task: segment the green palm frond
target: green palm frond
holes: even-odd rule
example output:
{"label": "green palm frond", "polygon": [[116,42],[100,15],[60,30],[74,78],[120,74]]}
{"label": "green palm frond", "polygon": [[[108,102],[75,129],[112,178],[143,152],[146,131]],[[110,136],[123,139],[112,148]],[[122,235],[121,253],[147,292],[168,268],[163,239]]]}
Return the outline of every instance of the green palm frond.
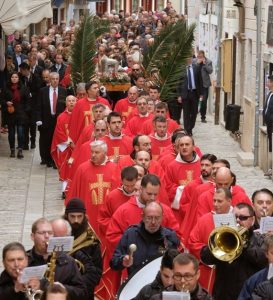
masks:
{"label": "green palm frond", "polygon": [[76,33],[76,37],[73,45],[71,49],[71,56],[72,60],[71,67],[71,73],[74,86],[75,85],[80,82],[88,82],[95,74],[95,68],[94,59],[97,51],[96,40],[100,35],[104,33],[109,31],[109,24],[96,18],[92,15],[88,15],[86,14],[83,18],[79,28]]}
{"label": "green palm frond", "polygon": [[185,70],[186,60],[192,53],[192,45],[193,47],[195,25],[188,27],[184,21],[180,21],[173,25],[169,25],[164,29],[160,33],[155,39],[154,45],[150,46],[143,58],[143,65],[146,71],[147,76],[150,77],[152,68],[156,68],[159,72],[157,78],[152,79],[155,85],[161,86],[161,101],[170,101],[176,97],[176,90],[178,85]]}
{"label": "green palm frond", "polygon": [[161,81],[161,96],[160,96],[163,101],[169,101],[177,97],[177,86],[181,83],[181,79],[183,75],[186,71],[186,62],[187,58],[192,56],[192,51],[194,36],[195,25],[192,25],[188,28],[185,23],[185,29],[180,33],[179,42],[175,45],[174,45],[173,49],[168,57],[168,59],[164,60],[159,70],[159,77]]}

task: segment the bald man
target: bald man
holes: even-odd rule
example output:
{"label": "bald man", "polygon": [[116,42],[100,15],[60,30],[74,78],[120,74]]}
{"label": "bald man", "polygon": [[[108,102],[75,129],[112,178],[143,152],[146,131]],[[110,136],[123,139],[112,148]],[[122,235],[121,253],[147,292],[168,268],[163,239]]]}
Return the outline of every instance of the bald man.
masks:
{"label": "bald man", "polygon": [[51,147],[51,155],[54,162],[53,168],[57,168],[59,173],[59,179],[62,183],[62,192],[64,192],[67,184],[68,176],[68,166],[66,162],[70,157],[72,153],[73,147],[69,138],[69,132],[68,127],[73,109],[76,103],[77,98],[71,95],[66,97],[66,107],[65,111],[60,114],[57,119],[57,123],[54,132]]}
{"label": "bald man", "polygon": [[[229,168],[225,167],[221,167],[216,171],[215,178],[215,184],[216,188],[226,188],[230,190],[232,196],[231,203],[233,207],[239,203],[246,203],[252,206],[252,202],[246,194],[243,188],[237,185],[234,185],[234,175]],[[213,196],[215,192],[214,187],[211,187],[208,191],[199,196],[198,200],[197,219],[203,215],[212,211],[213,209]]]}

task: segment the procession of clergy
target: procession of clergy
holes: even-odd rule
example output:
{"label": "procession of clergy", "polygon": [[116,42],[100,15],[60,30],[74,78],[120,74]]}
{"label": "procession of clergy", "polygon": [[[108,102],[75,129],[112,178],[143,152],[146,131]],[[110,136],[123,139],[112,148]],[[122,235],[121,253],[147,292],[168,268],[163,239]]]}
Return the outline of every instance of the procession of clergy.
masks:
{"label": "procession of clergy", "polygon": [[[262,234],[259,230],[261,218],[273,215],[273,193],[267,189],[255,190],[250,200],[243,187],[236,184],[236,177],[228,161],[198,148],[194,141],[192,130],[197,116],[196,104],[198,81],[194,74],[196,66],[202,64],[196,69],[199,75],[209,62],[201,50],[194,63],[189,58],[186,87],[188,98],[179,96],[178,103],[184,110],[184,128],[171,118],[167,103],[160,101],[160,87],[138,82],[141,65],[131,60],[128,73],[132,76],[132,85],[122,98],[112,103],[98,80],[78,84],[74,95],[66,96],[66,90],[59,86],[59,73],[54,71],[50,73],[47,85],[42,89],[37,101],[37,123],[40,134],[39,144],[42,164],[58,168],[66,211],[62,218],[50,221],[44,218],[38,219],[33,223],[31,233],[33,248],[26,252],[21,243],[13,242],[3,248],[3,263],[5,268],[0,277],[0,299],[9,300],[26,299],[27,294],[40,290],[44,291],[42,299],[52,300],[48,294],[63,294],[65,298],[57,299],[91,299],[112,300],[121,292],[120,288],[124,280],[141,271],[142,267],[157,257],[162,257],[157,276],[146,281],[148,285],[135,292],[134,299],[162,299],[162,291],[183,291],[189,293],[191,299],[239,300],[254,299],[273,299],[273,284],[270,280],[273,275],[273,237],[270,233]],[[215,216],[233,214],[237,225],[247,229],[247,237],[239,255],[227,262],[216,258],[209,245],[209,237],[215,226]],[[26,267],[38,266],[49,263],[49,274],[53,274],[55,283],[50,285],[47,277],[40,280],[33,278],[26,283],[21,281],[22,270]],[[69,253],[57,252],[57,258],[47,251],[47,243],[51,237],[64,237],[70,235],[75,237],[73,248]],[[232,241],[226,240],[227,247]],[[206,122],[204,114],[201,121]],[[130,47],[137,46],[134,42]]]}

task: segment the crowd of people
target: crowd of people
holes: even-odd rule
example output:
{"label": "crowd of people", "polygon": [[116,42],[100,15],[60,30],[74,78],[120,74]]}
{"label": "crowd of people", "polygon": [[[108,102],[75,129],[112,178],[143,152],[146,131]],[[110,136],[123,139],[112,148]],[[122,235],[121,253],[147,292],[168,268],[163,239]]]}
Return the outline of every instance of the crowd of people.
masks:
{"label": "crowd of people", "polygon": [[[259,232],[261,218],[273,215],[273,193],[267,189],[256,190],[250,200],[243,187],[236,184],[236,177],[228,161],[211,153],[202,154],[207,149],[201,149],[194,143],[193,132],[197,116],[200,111],[201,122],[206,122],[207,99],[211,83],[212,63],[201,49],[186,61],[187,67],[178,86],[176,104],[168,104],[160,100],[160,86],[155,85],[152,78],[148,78],[140,60],[162,29],[180,19],[169,1],[167,7],[161,12],[148,12],[143,10],[131,15],[113,11],[102,16],[110,21],[110,31],[97,39],[97,54],[94,61],[98,75],[104,73],[102,61],[109,58],[117,61],[120,69],[128,74],[132,86],[125,92],[112,93],[100,84],[99,77],[73,87],[69,57],[70,48],[77,37],[77,26],[72,19],[68,25],[53,26],[42,36],[32,35],[29,42],[25,35],[16,32],[10,42],[7,52],[5,69],[0,73],[1,83],[2,132],[8,132],[10,157],[24,158],[23,151],[36,148],[36,133],[38,128],[41,165],[57,169],[61,183],[65,207],[65,215],[55,220],[40,218],[33,223],[31,233],[33,248],[27,252],[19,242],[12,242],[3,248],[4,270],[0,277],[0,299],[26,299],[27,294],[41,289],[43,299],[54,300],[54,294],[59,294],[60,299],[95,299],[110,300],[115,298],[124,279],[139,271],[145,264],[159,256],[163,256],[156,278],[150,278],[151,283],[135,293],[135,299],[162,299],[162,293],[180,291],[190,294],[191,299],[215,300],[270,299],[271,291],[273,237],[270,233],[265,235]],[[245,228],[247,238],[239,256],[225,262],[215,255],[209,244],[210,235],[215,228],[214,216],[232,214],[239,228]],[[26,283],[20,282],[24,268],[52,263],[52,256],[56,260],[54,268],[54,285],[50,284],[47,275],[41,280],[33,278]],[[58,252],[56,258],[47,251],[47,242],[52,237],[74,236],[73,250],[68,253]],[[179,122],[183,110],[183,127]]]}

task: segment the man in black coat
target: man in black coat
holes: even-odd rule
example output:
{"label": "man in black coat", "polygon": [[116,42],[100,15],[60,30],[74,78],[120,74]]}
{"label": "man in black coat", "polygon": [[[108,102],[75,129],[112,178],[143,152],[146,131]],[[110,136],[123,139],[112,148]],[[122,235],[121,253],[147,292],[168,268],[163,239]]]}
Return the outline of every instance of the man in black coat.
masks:
{"label": "man in black coat", "polygon": [[182,78],[181,83],[177,89],[178,95],[177,99],[178,103],[182,104],[183,112],[183,118],[184,128],[190,136],[192,135],[192,131],[195,126],[196,119],[198,112],[198,106],[199,100],[202,96],[202,82],[201,69],[200,65],[196,64],[192,64],[192,58],[188,58],[187,61],[186,73]]}
{"label": "man in black coat", "polygon": [[253,207],[246,203],[239,203],[233,208],[233,212],[239,225],[248,229],[249,234],[247,243],[243,249],[242,254],[232,262],[222,261],[214,257],[208,246],[203,247],[201,251],[201,258],[202,262],[208,265],[215,265],[216,267],[215,281],[212,294],[215,300],[226,300],[237,299],[244,283],[249,277],[263,268],[267,265],[267,259],[263,248],[264,240],[263,236],[252,231],[255,220]]}
{"label": "man in black coat", "polygon": [[58,53],[59,54],[56,54],[55,58],[55,62],[50,69],[51,72],[57,72],[59,74],[60,80],[60,82],[63,78],[65,74],[65,71],[67,67],[63,62],[63,58],[62,54]]}
{"label": "man in black coat", "polygon": [[[144,262],[152,259],[164,253],[169,248],[178,249],[180,242],[175,232],[172,230],[161,226],[163,215],[163,211],[161,205],[154,201],[147,204],[143,210],[143,220],[137,225],[132,225],[125,231],[116,248],[110,263],[110,267],[115,270],[121,270],[127,267],[129,275],[142,267]],[[132,253],[132,249],[130,246],[133,244],[137,245],[134,253]]]}
{"label": "man in black coat", "polygon": [[102,275],[102,258],[100,246],[100,243],[94,232],[90,226],[87,218],[85,205],[81,199],[77,198],[71,198],[67,204],[65,212],[64,219],[68,221],[71,226],[72,230],[72,234],[75,238],[73,248],[69,253],[72,257],[80,261],[83,266],[81,273],[82,279],[87,288],[88,292],[88,300],[94,300],[94,290],[96,286],[99,282]]}
{"label": "man in black coat", "polygon": [[55,127],[58,115],[63,112],[65,108],[66,90],[58,85],[59,83],[59,74],[53,71],[50,75],[50,85],[40,89],[39,97],[37,104],[37,110],[36,123],[40,132],[39,149],[40,147],[41,164],[45,164],[49,167],[55,167],[50,153],[51,149],[51,145]]}
{"label": "man in black coat", "polygon": [[273,75],[272,75],[268,77],[268,80],[267,85],[269,89],[269,92],[267,96],[263,110],[263,113],[264,121],[267,127],[268,144],[269,144],[268,148],[269,152],[272,152],[272,142],[273,122]]}
{"label": "man in black coat", "polygon": [[65,287],[68,293],[70,300],[87,300],[87,291],[81,277],[80,272],[76,263],[74,259],[63,252],[57,252],[57,255],[55,265],[51,259],[52,255],[47,252],[47,243],[49,240],[49,238],[53,236],[53,229],[51,224],[46,218],[41,218],[33,223],[32,228],[31,238],[34,244],[33,248],[27,252],[28,258],[28,266],[38,266],[50,263],[49,268],[49,274],[47,274],[47,278],[42,279],[40,283],[40,289],[45,290],[50,282],[48,280],[52,274],[53,275],[54,282],[58,282],[62,283]]}
{"label": "man in black coat", "polygon": [[[208,293],[198,282],[200,275],[199,262],[192,254],[186,253],[181,253],[174,258],[173,263],[173,276],[174,284],[166,289],[166,293],[175,291],[180,292],[186,292],[190,294],[190,300],[212,300],[212,297]],[[150,300],[163,300],[162,293],[151,297]]]}

